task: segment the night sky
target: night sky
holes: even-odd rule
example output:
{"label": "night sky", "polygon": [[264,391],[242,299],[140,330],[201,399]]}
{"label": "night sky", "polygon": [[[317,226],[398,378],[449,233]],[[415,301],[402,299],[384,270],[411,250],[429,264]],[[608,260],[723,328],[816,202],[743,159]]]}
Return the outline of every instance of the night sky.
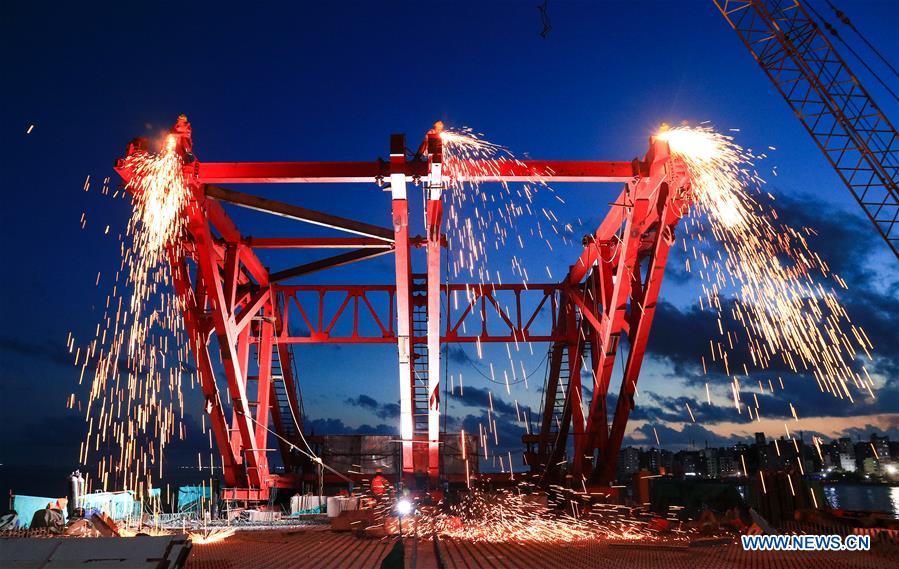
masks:
{"label": "night sky", "polygon": [[[812,244],[850,285],[841,297],[853,321],[865,327],[876,348],[869,369],[880,387],[876,400],[859,400],[853,406],[819,393],[811,377],[784,377],[805,429],[829,437],[883,431],[899,439],[899,266],[801,126],[711,2],[549,2],[552,29],[545,40],[535,0],[515,2],[255,3],[71,3],[5,2],[2,11],[2,165],[3,307],[0,328],[0,484],[23,493],[38,492],[40,476],[57,477],[74,468],[85,427],[82,417],[64,407],[68,394],[84,392],[65,346],[67,334],[91,338],[110,282],[95,284],[97,273],[111,273],[120,262],[117,238],[128,218],[128,202],[99,195],[100,187],[133,136],[156,138],[183,112],[191,118],[196,155],[203,161],[360,160],[387,158],[389,134],[404,131],[412,147],[436,119],[456,127],[469,126],[525,158],[629,160],[646,152],[648,136],[662,124],[711,122],[722,130],[738,129],[737,142],[748,148],[777,147],[759,167],[784,222],[819,230]],[[717,405],[695,405],[696,424],[685,415],[684,401],[704,400],[704,378],[697,361],[716,322],[696,305],[700,282],[684,272],[684,253],[678,248],[671,259],[649,346],[629,442],[649,445],[653,425],[667,448],[723,443],[759,430],[780,435],[788,399],[764,400],[763,422],[749,424],[728,405],[728,379],[711,380]],[[296,350],[309,427],[318,433],[395,432],[398,412],[395,346],[304,347]],[[450,428],[478,426],[489,390],[493,391],[503,449],[519,450],[514,401],[537,406],[545,345],[524,359],[531,376],[529,392],[517,385],[511,396],[484,378],[487,361],[506,359],[498,347],[478,362],[473,348],[452,346],[448,356],[449,373],[465,375],[465,398],[449,400]],[[385,226],[390,224],[389,195],[367,186],[282,186],[263,189],[269,197]],[[856,26],[894,62],[899,61],[899,13],[892,1],[865,1],[847,7]],[[618,185],[557,187],[565,202],[555,212],[585,234],[603,217]],[[392,255],[308,277],[307,283],[389,283],[393,276]],[[229,208],[243,234],[265,236],[320,234],[285,220]],[[553,252],[537,245],[523,256],[531,273],[562,275],[578,252],[557,242]],[[170,465],[192,464],[207,438],[199,435],[171,449]],[[896,105],[854,59],[847,60],[896,124]],[[303,263],[304,255],[282,253],[262,258],[275,269]],[[202,409],[198,404],[187,419],[196,425]],[[93,180],[89,193],[82,190],[87,175]]]}

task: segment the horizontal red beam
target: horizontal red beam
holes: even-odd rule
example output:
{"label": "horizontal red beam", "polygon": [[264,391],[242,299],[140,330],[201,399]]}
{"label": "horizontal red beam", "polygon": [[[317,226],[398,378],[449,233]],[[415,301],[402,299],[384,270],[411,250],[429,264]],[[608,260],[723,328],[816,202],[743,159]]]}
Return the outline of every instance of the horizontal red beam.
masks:
{"label": "horizontal red beam", "polygon": [[[565,340],[567,336],[556,334],[528,334],[524,335],[506,334],[489,334],[485,335],[457,336],[449,337],[441,334],[441,344],[473,344],[531,342],[539,343],[561,341]],[[277,337],[272,341],[276,344],[397,344],[396,334],[387,336],[364,336],[352,337],[348,336],[306,337],[291,336]],[[425,337],[414,337],[411,342],[415,344],[422,344],[428,342]],[[251,338],[251,342],[255,343],[257,339]]]}
{"label": "horizontal red beam", "polygon": [[475,162],[468,171],[484,171],[488,174],[476,176],[477,181],[484,182],[496,181],[509,182],[527,182],[544,181],[552,183],[567,182],[626,182],[641,172],[639,162],[604,161],[523,160],[525,161],[497,161],[486,167],[478,167]]}
{"label": "horizontal red beam", "polygon": [[[351,183],[374,182],[379,179],[390,178],[390,163],[378,161],[369,162],[251,162],[199,163],[199,181],[207,184],[234,183]],[[428,173],[427,162],[407,161],[405,165],[405,173],[409,176],[425,177]]]}
{"label": "horizontal red beam", "polygon": [[257,249],[360,249],[365,248],[388,249],[392,248],[391,244],[380,239],[357,237],[319,237],[305,238],[301,237],[293,238],[270,238],[248,237],[244,241],[247,246]]}
{"label": "horizontal red beam", "polygon": [[[198,175],[201,183],[209,184],[266,183],[371,183],[389,178],[391,166],[387,162],[374,161],[370,162],[252,162],[200,163]],[[542,180],[549,182],[624,182],[639,174],[641,163],[618,161],[574,161],[528,160],[524,161],[498,161],[480,168],[475,160],[466,171],[485,171],[485,176],[478,176],[478,181],[531,182]],[[428,176],[427,163],[418,161],[406,161],[402,170],[409,177],[424,177]]]}

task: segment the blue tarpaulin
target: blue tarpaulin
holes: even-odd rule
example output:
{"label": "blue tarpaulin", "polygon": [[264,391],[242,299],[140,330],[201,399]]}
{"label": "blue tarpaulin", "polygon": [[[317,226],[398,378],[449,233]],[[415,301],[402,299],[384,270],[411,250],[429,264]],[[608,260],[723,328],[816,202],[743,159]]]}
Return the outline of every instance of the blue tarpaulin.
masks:
{"label": "blue tarpaulin", "polygon": [[178,489],[178,508],[179,512],[192,511],[199,509],[201,500],[211,500],[211,488],[208,486],[180,486]]}
{"label": "blue tarpaulin", "polygon": [[[35,513],[39,510],[46,509],[49,504],[55,504],[57,502],[57,498],[40,497],[23,495],[14,495],[12,501],[12,509],[18,514],[18,527],[23,528],[28,528]],[[63,516],[66,520],[67,514],[63,508]]]}
{"label": "blue tarpaulin", "polygon": [[82,495],[82,505],[85,510],[93,509],[102,511],[113,519],[118,520],[133,517],[140,514],[140,502],[135,501],[134,495],[134,491],[125,491],[121,492],[96,492]]}

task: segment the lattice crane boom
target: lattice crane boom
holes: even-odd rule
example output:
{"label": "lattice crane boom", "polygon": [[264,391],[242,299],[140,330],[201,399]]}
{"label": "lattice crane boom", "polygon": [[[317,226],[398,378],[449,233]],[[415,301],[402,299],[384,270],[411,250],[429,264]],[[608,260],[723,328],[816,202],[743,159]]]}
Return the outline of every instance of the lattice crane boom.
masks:
{"label": "lattice crane boom", "polygon": [[736,32],[801,122],[895,255],[899,256],[899,136],[889,120],[798,0],[713,0],[721,13]]}

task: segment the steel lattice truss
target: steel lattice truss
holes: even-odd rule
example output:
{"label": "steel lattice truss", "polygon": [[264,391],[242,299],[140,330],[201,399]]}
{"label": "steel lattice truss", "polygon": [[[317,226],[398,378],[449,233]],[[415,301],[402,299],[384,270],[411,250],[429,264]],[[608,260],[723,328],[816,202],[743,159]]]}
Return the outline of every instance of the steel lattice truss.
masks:
{"label": "steel lattice truss", "polygon": [[714,0],[717,6],[794,112],[895,254],[899,258],[899,136],[887,117],[873,100],[821,30],[797,0]]}
{"label": "steel lattice truss", "polygon": [[[540,431],[524,437],[527,464],[551,481],[573,440],[571,472],[603,485],[612,480],[637,381],[676,224],[690,205],[690,181],[683,165],[670,157],[667,143],[653,139],[645,159],[627,162],[551,161],[503,162],[486,181],[617,182],[625,185],[596,233],[584,237],[582,250],[562,282],[546,284],[441,283],[443,191],[450,172],[444,172],[440,137],[429,133],[425,158],[407,158],[404,135],[390,136],[390,161],[350,162],[188,163],[183,170],[195,197],[187,209],[188,229],[181,247],[172,249],[170,263],[215,440],[222,457],[227,499],[266,500],[271,487],[294,487],[302,480],[304,461],[290,446],[304,447],[301,402],[291,344],[376,343],[397,345],[400,387],[402,464],[405,481],[424,480],[433,485],[439,480],[440,345],[447,342],[548,342],[551,356]],[[220,187],[248,183],[362,183],[390,191],[392,224],[382,227]],[[223,202],[338,230],[342,237],[249,238],[240,233],[223,208]],[[395,282],[388,285],[320,285],[284,283],[308,274],[390,253],[395,258]],[[333,249],[346,251],[290,268],[269,271],[256,254],[259,249]],[[426,235],[410,236],[408,187],[414,184],[426,191]],[[269,469],[266,444],[270,427],[282,438],[279,449],[288,474],[275,476]],[[614,362],[625,343],[628,347],[616,408],[606,409]],[[410,248],[423,247],[428,255],[425,273],[413,273]],[[217,340],[226,389],[221,389],[209,350],[213,337]],[[581,367],[590,368],[593,399],[582,398]],[[126,182],[132,175],[122,159],[116,169]],[[145,143],[131,143],[128,153],[144,151]]]}

